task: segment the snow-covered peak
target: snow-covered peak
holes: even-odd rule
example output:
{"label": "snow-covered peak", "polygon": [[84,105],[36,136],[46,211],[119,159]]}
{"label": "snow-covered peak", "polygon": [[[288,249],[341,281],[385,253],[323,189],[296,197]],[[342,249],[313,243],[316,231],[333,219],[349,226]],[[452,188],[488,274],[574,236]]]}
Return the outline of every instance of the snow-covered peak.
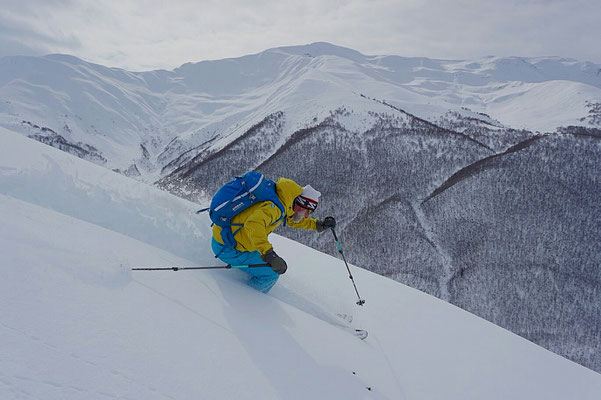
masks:
{"label": "snow-covered peak", "polygon": [[267,50],[266,52],[284,53],[284,54],[308,57],[333,56],[343,58],[357,62],[364,62],[368,57],[355,50],[339,46],[325,42],[316,42],[307,45],[279,47]]}
{"label": "snow-covered peak", "polygon": [[[91,146],[97,160],[105,160],[108,167],[124,171],[137,169],[148,180],[158,179],[164,166],[204,143],[225,146],[272,113],[283,112],[285,116],[282,141],[300,129],[322,122],[334,109],[347,108],[366,118],[373,112],[398,115],[400,109],[426,120],[436,121],[449,112],[484,113],[504,126],[546,132],[568,125],[595,126],[596,118],[586,118],[601,100],[601,65],[556,57],[490,57],[474,60],[444,60],[384,55],[364,55],[354,50],[320,42],[301,46],[279,47],[243,57],[190,63],[170,71],[131,72],[90,63],[71,56],[58,54],[41,57],[3,57],[0,64],[0,125],[34,137],[51,131],[73,146]],[[35,131],[34,127],[47,128],[44,132]]]}
{"label": "snow-covered peak", "polygon": [[445,67],[449,72],[458,73],[474,73],[481,74],[497,82],[519,82],[530,83],[560,80],[582,83],[601,88],[601,66],[588,62],[577,61],[577,60],[551,56],[547,57],[495,57],[491,56],[480,60],[476,60],[453,62],[445,62]]}

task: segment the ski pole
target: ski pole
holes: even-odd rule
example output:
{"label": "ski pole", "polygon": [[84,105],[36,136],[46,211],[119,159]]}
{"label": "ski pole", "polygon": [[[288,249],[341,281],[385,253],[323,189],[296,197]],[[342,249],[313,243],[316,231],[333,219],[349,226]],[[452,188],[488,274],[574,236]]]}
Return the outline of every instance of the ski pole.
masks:
{"label": "ski pole", "polygon": [[266,263],[264,264],[257,264],[235,265],[230,265],[230,264],[222,266],[174,266],[154,268],[141,267],[139,268],[132,268],[132,270],[157,271],[164,270],[180,271],[178,270],[197,270],[220,269],[230,269],[234,268],[238,269],[251,268],[266,267],[270,265]]}
{"label": "ski pole", "polygon": [[340,253],[345,264],[351,280],[353,284],[356,293],[358,297],[358,301],[356,303],[357,305],[362,306],[365,302],[365,300],[361,299],[356,285],[348,264],[346,260],[341,246],[335,231],[334,228],[331,228],[335,240],[338,248],[339,253]]}

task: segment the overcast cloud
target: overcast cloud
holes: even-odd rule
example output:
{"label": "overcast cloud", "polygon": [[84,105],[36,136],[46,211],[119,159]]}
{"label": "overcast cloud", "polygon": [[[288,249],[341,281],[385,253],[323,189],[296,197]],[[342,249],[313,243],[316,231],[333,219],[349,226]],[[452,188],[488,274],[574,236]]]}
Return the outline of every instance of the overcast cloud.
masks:
{"label": "overcast cloud", "polygon": [[451,59],[477,58],[489,55],[508,56],[531,56],[554,55],[601,63],[601,2],[597,0],[311,0],[304,1],[270,0],[235,1],[231,0],[146,0],[93,0],[4,0],[0,13],[0,55],[66,53],[100,64],[125,68],[131,70],[172,69],[184,63],[240,56],[255,53],[274,47],[324,41],[354,49],[368,55],[380,54]]}

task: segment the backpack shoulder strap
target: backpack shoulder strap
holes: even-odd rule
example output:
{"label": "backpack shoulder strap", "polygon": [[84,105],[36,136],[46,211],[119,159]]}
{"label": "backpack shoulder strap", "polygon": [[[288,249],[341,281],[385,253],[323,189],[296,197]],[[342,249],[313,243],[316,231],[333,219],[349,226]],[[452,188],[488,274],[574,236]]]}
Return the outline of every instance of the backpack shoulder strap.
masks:
{"label": "backpack shoulder strap", "polygon": [[285,208],[283,204],[277,195],[276,185],[274,181],[274,199],[270,200],[274,204],[280,209],[281,215],[273,224],[277,223],[281,220],[283,220],[283,223],[286,227],[286,215]]}

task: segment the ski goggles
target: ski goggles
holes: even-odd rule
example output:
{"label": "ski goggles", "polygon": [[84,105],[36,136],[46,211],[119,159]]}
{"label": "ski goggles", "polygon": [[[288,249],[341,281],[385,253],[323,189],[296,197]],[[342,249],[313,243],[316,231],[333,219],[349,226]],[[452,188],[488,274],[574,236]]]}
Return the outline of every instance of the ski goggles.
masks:
{"label": "ski goggles", "polygon": [[313,200],[299,195],[300,196],[297,196],[294,202],[294,211],[301,211],[305,210],[309,213],[310,213],[314,212],[317,207],[318,203]]}

